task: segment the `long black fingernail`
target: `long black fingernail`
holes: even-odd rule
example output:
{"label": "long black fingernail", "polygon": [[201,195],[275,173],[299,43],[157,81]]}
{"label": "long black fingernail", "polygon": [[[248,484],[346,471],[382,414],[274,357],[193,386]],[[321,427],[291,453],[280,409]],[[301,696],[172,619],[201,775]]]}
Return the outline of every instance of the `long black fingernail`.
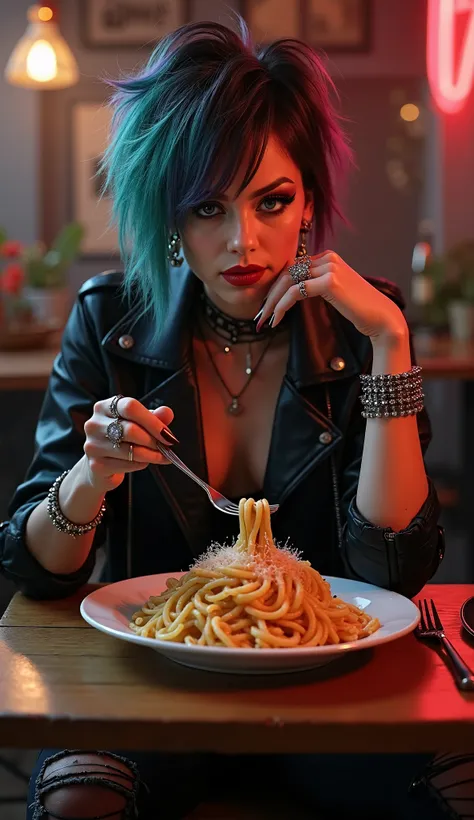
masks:
{"label": "long black fingernail", "polygon": [[264,308],[261,308],[261,309],[254,318],[253,320],[254,322],[258,322],[263,313]]}
{"label": "long black fingernail", "polygon": [[273,326],[273,322],[275,319],[275,313],[273,313],[268,323],[271,328]]}
{"label": "long black fingernail", "polygon": [[160,432],[160,436],[164,439],[166,443],[170,445],[175,444],[180,444],[179,440],[174,435],[168,427],[164,426]]}

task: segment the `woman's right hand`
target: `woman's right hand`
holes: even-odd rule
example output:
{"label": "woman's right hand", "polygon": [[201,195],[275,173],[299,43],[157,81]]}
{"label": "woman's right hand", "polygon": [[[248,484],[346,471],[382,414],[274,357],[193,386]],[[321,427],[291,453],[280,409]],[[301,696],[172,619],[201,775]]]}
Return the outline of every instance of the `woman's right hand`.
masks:
{"label": "woman's right hand", "polygon": [[[93,487],[104,493],[118,487],[122,482],[126,473],[145,469],[150,464],[164,465],[170,463],[156,448],[157,441],[168,447],[174,443],[167,427],[175,417],[171,408],[163,406],[151,411],[144,407],[137,399],[129,397],[120,397],[116,406],[123,429],[123,438],[117,449],[106,436],[107,429],[114,419],[110,409],[112,398],[95,403],[93,415],[86,421],[84,428],[86,439],[84,446],[85,457],[84,462],[87,480]],[[132,447],[133,460],[129,460],[130,446]]]}

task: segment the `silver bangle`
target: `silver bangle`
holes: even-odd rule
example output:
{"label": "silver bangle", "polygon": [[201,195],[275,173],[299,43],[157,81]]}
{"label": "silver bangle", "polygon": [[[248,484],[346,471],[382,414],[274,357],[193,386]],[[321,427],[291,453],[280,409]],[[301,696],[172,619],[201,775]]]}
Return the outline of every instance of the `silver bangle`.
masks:
{"label": "silver bangle", "polygon": [[59,502],[59,490],[62,482],[71,470],[66,470],[55,480],[48,492],[47,499],[47,506],[49,516],[54,525],[59,531],[75,537],[81,536],[97,527],[101,521],[106,510],[105,502],[102,502],[101,507],[94,519],[85,524],[78,524],[71,521],[62,513]]}
{"label": "silver bangle", "polygon": [[398,374],[380,374],[376,375],[360,374],[362,393],[360,399],[363,406],[362,414],[363,418],[378,418],[403,417],[420,413],[424,406],[421,373],[422,368],[418,366],[413,366],[410,371]]}

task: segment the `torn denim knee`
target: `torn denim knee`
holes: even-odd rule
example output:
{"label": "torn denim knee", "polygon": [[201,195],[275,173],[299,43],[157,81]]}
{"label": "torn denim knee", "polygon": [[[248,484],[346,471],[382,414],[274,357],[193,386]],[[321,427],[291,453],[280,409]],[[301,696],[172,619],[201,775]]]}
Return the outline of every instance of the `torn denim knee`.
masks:
{"label": "torn denim knee", "polygon": [[[35,784],[35,796],[33,804],[29,807],[33,809],[33,820],[41,820],[47,817],[55,818],[55,820],[83,820],[83,818],[66,818],[46,809],[44,805],[44,798],[54,790],[73,785],[98,785],[116,792],[125,798],[126,804],[122,811],[123,820],[131,820],[138,817],[137,798],[141,782],[136,763],[121,756],[105,750],[64,750],[46,759],[43,763]],[[76,773],[68,772],[62,775],[57,769],[52,775],[44,777],[47,766],[54,762],[76,754],[92,754],[124,763],[130,770],[130,774],[109,762],[101,761],[86,764],[78,761],[72,761],[63,768],[69,768],[73,766],[83,767]],[[87,820],[103,820],[117,814],[116,810],[107,814],[97,815]],[[107,771],[126,782],[120,783],[106,777]],[[91,767],[104,769],[104,774],[90,771]]]}

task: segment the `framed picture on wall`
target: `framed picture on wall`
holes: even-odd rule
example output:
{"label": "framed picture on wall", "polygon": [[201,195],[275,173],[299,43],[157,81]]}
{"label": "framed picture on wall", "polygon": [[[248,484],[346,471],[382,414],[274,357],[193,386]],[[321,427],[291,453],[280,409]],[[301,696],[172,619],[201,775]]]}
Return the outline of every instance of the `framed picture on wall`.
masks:
{"label": "framed picture on wall", "polygon": [[85,229],[85,233],[82,245],[83,256],[95,257],[119,255],[117,231],[109,225],[111,213],[111,203],[109,198],[100,196],[104,178],[98,173],[100,160],[108,143],[111,117],[111,110],[102,102],[77,102],[72,105],[71,123],[71,218],[82,223]]}
{"label": "framed picture on wall", "polygon": [[253,39],[257,43],[262,43],[285,37],[300,37],[301,31],[301,0],[242,0],[240,4],[240,11],[249,26]]}
{"label": "framed picture on wall", "polygon": [[301,0],[302,6],[302,14],[303,36],[306,42],[317,48],[321,48],[327,51],[368,51],[370,47],[371,16],[372,6],[371,0]]}
{"label": "framed picture on wall", "polygon": [[190,20],[190,0],[81,0],[82,14],[82,38],[86,46],[96,48],[112,47],[119,48],[135,48],[147,45],[152,45],[174,29]]}

